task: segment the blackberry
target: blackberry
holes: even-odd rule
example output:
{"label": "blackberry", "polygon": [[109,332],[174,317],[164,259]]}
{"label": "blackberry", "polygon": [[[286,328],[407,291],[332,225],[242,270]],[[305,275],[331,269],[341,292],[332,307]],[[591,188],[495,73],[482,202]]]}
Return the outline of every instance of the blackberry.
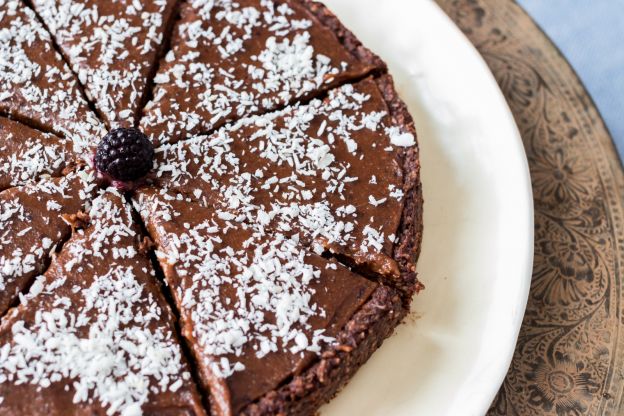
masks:
{"label": "blackberry", "polygon": [[102,139],[97,148],[95,156],[95,165],[98,171],[114,180],[125,182],[135,181],[143,177],[152,169],[153,163],[154,150],[151,141],[139,130],[135,128],[120,128],[111,131]]}

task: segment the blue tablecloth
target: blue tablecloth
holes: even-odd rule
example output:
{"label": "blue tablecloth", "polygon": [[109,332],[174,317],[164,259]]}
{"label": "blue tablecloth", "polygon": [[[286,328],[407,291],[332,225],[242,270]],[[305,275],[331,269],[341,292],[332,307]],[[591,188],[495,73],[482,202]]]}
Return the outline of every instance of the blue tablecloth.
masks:
{"label": "blue tablecloth", "polygon": [[561,50],[577,72],[597,105],[612,135],[622,159],[624,159],[624,0],[518,0],[519,4],[531,15]]}

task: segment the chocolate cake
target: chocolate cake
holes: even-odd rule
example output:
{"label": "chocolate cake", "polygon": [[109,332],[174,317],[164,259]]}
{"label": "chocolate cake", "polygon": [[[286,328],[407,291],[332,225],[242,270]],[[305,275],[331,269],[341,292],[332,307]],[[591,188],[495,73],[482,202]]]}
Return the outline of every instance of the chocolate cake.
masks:
{"label": "chocolate cake", "polygon": [[422,197],[415,127],[383,61],[363,46],[324,5],[308,0],[0,0],[0,414],[161,415],[311,415],[338,392],[407,315],[414,294],[422,287],[415,274],[422,233]]}

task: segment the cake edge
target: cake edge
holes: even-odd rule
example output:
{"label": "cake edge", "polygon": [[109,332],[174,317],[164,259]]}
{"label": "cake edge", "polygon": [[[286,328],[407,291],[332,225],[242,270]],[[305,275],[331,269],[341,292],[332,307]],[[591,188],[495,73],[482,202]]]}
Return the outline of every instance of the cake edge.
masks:
{"label": "cake edge", "polygon": [[298,4],[306,9],[324,26],[334,33],[339,42],[343,45],[348,52],[362,63],[370,65],[372,67],[368,75],[372,73],[386,73],[387,69],[387,65],[380,57],[365,46],[362,43],[338,18],[329,8],[322,3],[314,0],[290,0]]}
{"label": "cake edge", "polygon": [[293,376],[292,380],[265,395],[241,410],[240,415],[253,416],[279,414],[314,415],[320,406],[331,400],[391,334],[409,311],[404,307],[402,297],[395,289],[380,285],[362,307],[353,316],[336,338],[338,343],[323,353],[320,359],[300,374]]}
{"label": "cake edge", "polygon": [[[404,295],[404,304],[408,309],[413,295],[425,288],[417,278],[416,265],[421,250],[423,227],[423,202],[422,185],[420,179],[420,170],[419,149],[416,130],[414,121],[404,102],[399,96],[396,90],[393,78],[388,72],[387,64],[376,54],[362,44],[352,31],[348,29],[330,9],[321,2],[313,0],[290,0],[296,2],[310,11],[320,22],[334,33],[341,44],[354,56],[359,60],[377,68],[377,74],[374,69],[368,76],[372,75],[389,109],[389,115],[396,126],[400,126],[403,132],[412,133],[417,143],[399,153],[398,162],[403,172],[405,201],[400,223],[397,233],[397,237],[392,250],[392,257],[399,265],[401,276],[397,280],[392,282],[391,286],[395,287]],[[387,279],[380,279],[387,284]]]}
{"label": "cake edge", "polygon": [[401,276],[397,288],[405,294],[406,307],[409,307],[412,297],[424,288],[417,275],[416,266],[421,251],[423,228],[423,207],[424,203],[420,175],[420,154],[417,134],[413,118],[409,112],[405,103],[398,95],[392,75],[386,74],[374,79],[386,102],[394,125],[400,126],[403,132],[410,133],[415,137],[415,145],[403,149],[398,156],[398,162],[402,169],[404,182],[403,189],[405,197],[401,219],[393,248],[392,257],[399,265]]}
{"label": "cake edge", "polygon": [[415,144],[408,147],[399,147],[394,157],[403,178],[402,190],[404,195],[402,212],[389,257],[398,264],[398,274],[383,274],[376,271],[365,262],[361,262],[348,255],[337,253],[333,254],[339,261],[360,275],[396,289],[402,294],[405,307],[408,309],[414,295],[424,289],[424,285],[418,280],[418,274],[416,270],[417,261],[420,255],[423,229],[423,207],[424,203],[420,178],[420,170],[419,149],[414,121],[405,104],[396,91],[392,75],[384,74],[379,76],[370,78],[376,85],[387,107],[389,117],[392,121],[391,125],[399,127],[402,133],[409,133],[414,136]]}

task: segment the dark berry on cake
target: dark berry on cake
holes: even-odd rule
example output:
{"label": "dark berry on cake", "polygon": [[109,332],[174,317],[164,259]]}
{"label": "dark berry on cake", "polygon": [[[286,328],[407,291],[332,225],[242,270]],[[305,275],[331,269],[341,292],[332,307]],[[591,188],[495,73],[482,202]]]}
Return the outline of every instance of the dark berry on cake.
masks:
{"label": "dark berry on cake", "polygon": [[151,142],[140,130],[133,128],[119,128],[112,131],[106,135],[98,145],[95,157],[95,165],[97,170],[104,175],[109,177],[114,180],[125,182],[135,181],[145,176],[152,168],[153,164],[154,150]]}

